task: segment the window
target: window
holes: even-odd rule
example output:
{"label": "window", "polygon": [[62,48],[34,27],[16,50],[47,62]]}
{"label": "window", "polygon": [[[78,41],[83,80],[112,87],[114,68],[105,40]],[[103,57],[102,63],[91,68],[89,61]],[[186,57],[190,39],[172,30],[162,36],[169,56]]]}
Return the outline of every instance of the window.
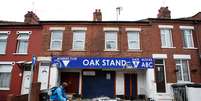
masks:
{"label": "window", "polygon": [[105,34],[105,50],[117,50],[117,32],[115,31],[106,31]]}
{"label": "window", "polygon": [[17,38],[18,44],[17,45],[17,49],[16,53],[23,54],[27,54],[28,52],[28,43],[30,32],[18,32],[18,34],[19,34]]}
{"label": "window", "polygon": [[10,32],[6,31],[0,31],[0,54],[5,54],[7,43],[8,33]]}
{"label": "window", "polygon": [[11,78],[12,65],[8,64],[0,64],[0,90],[9,90]]}
{"label": "window", "polygon": [[183,37],[183,43],[185,48],[194,48],[194,44],[193,40],[192,29],[182,29]]}
{"label": "window", "polygon": [[177,59],[176,62],[176,69],[177,81],[190,81],[189,75],[188,64],[188,60],[182,59]]}
{"label": "window", "polygon": [[139,50],[140,48],[140,39],[139,32],[135,31],[129,31],[128,33],[127,31],[128,43],[128,49],[132,50],[137,49]]}
{"label": "window", "polygon": [[162,28],[160,29],[161,37],[161,42],[162,48],[169,48],[173,47],[172,36],[171,29],[169,28]]}
{"label": "window", "polygon": [[85,48],[85,31],[73,31],[73,47],[72,45],[73,50],[84,50]]}
{"label": "window", "polygon": [[61,50],[62,48],[63,32],[62,30],[54,30],[53,32],[52,30],[51,37],[50,50]]}

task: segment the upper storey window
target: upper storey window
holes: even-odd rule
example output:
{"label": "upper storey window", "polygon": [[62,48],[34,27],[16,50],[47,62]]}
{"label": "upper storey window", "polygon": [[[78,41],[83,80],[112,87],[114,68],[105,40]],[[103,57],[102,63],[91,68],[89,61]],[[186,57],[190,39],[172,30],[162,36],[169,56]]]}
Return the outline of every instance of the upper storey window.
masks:
{"label": "upper storey window", "polygon": [[0,54],[5,54],[6,52],[7,41],[8,35],[10,32],[8,31],[0,31]]}
{"label": "upper storey window", "polygon": [[118,40],[117,36],[118,28],[104,28],[105,34],[105,51],[114,51],[118,50],[117,46],[118,48],[117,38]]}
{"label": "upper storey window", "polygon": [[183,42],[184,48],[194,48],[193,34],[192,34],[194,27],[192,26],[180,26],[180,28],[182,32],[183,38]]}
{"label": "upper storey window", "polygon": [[72,49],[75,50],[85,50],[85,40],[86,32],[87,28],[85,27],[72,27],[73,35],[73,42]]}
{"label": "upper storey window", "polygon": [[128,49],[131,50],[140,50],[140,36],[139,32],[142,30],[138,28],[126,28],[128,41]]}
{"label": "upper storey window", "polygon": [[63,35],[63,31],[65,30],[65,27],[52,27],[50,28],[51,32],[51,37],[50,46],[50,50],[62,50]]}
{"label": "upper storey window", "polygon": [[160,30],[161,42],[161,47],[164,48],[172,48],[173,46],[172,36],[172,32],[173,26],[167,25],[159,25]]}
{"label": "upper storey window", "polygon": [[21,54],[27,54],[28,52],[28,45],[29,37],[31,33],[30,31],[18,31],[17,34],[18,34],[17,41],[17,48],[16,53]]}

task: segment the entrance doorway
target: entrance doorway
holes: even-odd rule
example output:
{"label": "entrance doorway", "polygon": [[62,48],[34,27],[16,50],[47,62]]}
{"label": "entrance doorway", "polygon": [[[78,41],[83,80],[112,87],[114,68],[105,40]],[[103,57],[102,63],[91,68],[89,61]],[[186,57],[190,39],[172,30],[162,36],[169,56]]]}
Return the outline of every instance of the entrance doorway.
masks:
{"label": "entrance doorway", "polygon": [[125,83],[125,95],[127,99],[130,99],[138,97],[137,96],[137,74],[126,74],[124,75]]}
{"label": "entrance doorway", "polygon": [[165,65],[164,60],[162,59],[156,59],[155,62],[155,73],[156,85],[156,89],[158,93],[165,93],[166,91],[165,82],[166,84],[165,77],[165,73],[164,75],[165,71],[164,72],[165,68],[164,69]]}
{"label": "entrance doorway", "polygon": [[61,82],[59,83],[67,82],[68,84],[68,86],[64,89],[68,92],[66,93],[76,94],[74,93],[78,94],[79,92],[79,72],[61,72]]}
{"label": "entrance doorway", "polygon": [[23,72],[23,78],[22,83],[21,94],[28,94],[29,92],[31,80],[31,65],[29,64],[24,64],[23,67],[24,71]]}

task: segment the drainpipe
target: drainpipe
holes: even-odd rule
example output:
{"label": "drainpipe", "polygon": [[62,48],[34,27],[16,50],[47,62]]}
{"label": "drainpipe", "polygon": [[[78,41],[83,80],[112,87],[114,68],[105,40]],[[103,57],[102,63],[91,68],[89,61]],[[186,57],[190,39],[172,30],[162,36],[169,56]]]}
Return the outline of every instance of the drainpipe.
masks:
{"label": "drainpipe", "polygon": [[[200,35],[199,27],[200,23],[199,22],[201,21],[196,20],[195,22],[194,20],[195,27],[195,31],[196,29],[195,33],[197,37],[196,37],[198,48],[199,57],[200,61],[201,62],[201,47],[200,40],[199,41],[200,37],[199,33]],[[201,69],[199,67],[200,73],[201,71]],[[200,75],[200,81],[201,79],[201,74]],[[201,64],[200,62],[200,66]]]}

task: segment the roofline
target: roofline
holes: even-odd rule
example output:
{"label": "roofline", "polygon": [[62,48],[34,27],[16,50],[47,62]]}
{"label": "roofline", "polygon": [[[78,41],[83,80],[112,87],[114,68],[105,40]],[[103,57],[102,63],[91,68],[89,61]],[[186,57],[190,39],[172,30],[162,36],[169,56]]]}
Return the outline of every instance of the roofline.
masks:
{"label": "roofline", "polygon": [[81,24],[79,23],[86,24],[112,24],[116,23],[121,24],[128,23],[126,24],[130,23],[128,24],[135,24],[133,23],[140,24],[149,24],[149,21],[40,21],[40,24],[52,24],[56,23],[60,24],[65,23],[77,23]]}
{"label": "roofline", "polygon": [[0,25],[0,29],[13,28],[33,28],[38,29],[42,28],[41,24],[8,24],[4,25]]}
{"label": "roofline", "polygon": [[201,21],[201,20],[191,19],[179,18],[175,19],[171,19],[157,18],[149,18],[146,20],[150,20],[163,21],[193,21],[191,22],[197,21]]}

